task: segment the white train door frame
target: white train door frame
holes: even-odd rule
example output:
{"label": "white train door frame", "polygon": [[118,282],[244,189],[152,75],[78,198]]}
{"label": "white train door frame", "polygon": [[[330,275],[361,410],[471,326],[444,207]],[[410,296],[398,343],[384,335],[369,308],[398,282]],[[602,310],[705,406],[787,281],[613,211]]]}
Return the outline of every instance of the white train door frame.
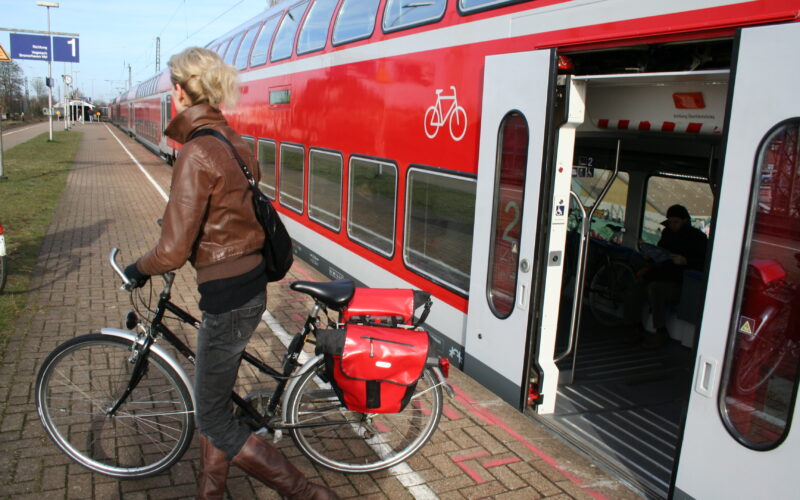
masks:
{"label": "white train door frame", "polygon": [[531,306],[531,295],[539,203],[544,157],[549,99],[555,80],[554,51],[546,50],[488,56],[485,64],[476,203],[470,286],[470,297],[466,329],[464,370],[511,404],[520,407],[523,390]]}
{"label": "white train door frame", "polygon": [[775,126],[786,120],[800,118],[800,101],[797,97],[800,66],[797,50],[800,45],[800,23],[743,29],[741,33],[735,71],[725,158],[714,237],[714,256],[709,269],[708,286],[698,346],[697,360],[673,493],[675,499],[708,498],[797,498],[797,462],[800,455],[800,415],[797,405],[787,408],[787,433],[774,449],[758,451],[741,444],[725,424],[722,376],[728,356],[727,351],[743,253],[755,169],[764,139]]}

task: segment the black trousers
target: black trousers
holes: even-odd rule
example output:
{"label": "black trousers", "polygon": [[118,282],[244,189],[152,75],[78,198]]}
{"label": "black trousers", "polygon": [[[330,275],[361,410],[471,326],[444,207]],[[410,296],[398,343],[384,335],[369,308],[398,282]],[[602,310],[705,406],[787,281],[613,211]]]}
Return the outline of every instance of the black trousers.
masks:
{"label": "black trousers", "polygon": [[237,376],[243,353],[266,308],[266,291],[259,293],[241,307],[225,313],[213,314],[204,311],[202,315],[202,323],[198,333],[195,385],[196,415],[200,433],[207,437],[215,447],[225,452],[229,461],[238,453],[250,434],[252,429],[234,417],[231,395]]}

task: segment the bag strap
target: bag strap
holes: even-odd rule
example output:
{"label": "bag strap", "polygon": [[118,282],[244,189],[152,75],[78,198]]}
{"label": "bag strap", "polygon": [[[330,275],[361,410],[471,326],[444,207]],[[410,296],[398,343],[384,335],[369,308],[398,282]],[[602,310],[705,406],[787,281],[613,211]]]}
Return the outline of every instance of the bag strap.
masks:
{"label": "bag strap", "polygon": [[213,136],[225,143],[229,146],[234,156],[250,185],[254,190],[258,190],[255,180],[249,170],[249,169],[231,142],[221,133],[216,130],[206,128],[196,131],[190,138],[190,140],[203,136]]}

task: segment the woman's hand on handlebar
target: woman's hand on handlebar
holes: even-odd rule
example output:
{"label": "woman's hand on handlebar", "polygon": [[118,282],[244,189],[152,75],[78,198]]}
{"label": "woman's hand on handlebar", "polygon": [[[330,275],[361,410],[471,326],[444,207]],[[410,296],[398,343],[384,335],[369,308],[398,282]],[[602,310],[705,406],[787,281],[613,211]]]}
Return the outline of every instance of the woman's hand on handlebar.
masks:
{"label": "woman's hand on handlebar", "polygon": [[130,281],[130,288],[132,289],[141,287],[146,284],[150,277],[151,276],[143,274],[136,268],[136,263],[132,263],[125,268],[124,272],[126,276]]}

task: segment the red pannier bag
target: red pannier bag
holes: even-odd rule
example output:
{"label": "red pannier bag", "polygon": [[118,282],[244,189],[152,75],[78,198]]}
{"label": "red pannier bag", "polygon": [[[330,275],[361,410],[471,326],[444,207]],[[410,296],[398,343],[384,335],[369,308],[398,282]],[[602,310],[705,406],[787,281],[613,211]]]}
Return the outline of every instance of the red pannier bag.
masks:
{"label": "red pannier bag", "polygon": [[421,378],[428,358],[429,340],[427,331],[352,324],[347,324],[344,330],[318,330],[316,352],[325,354],[326,372],[328,380],[342,403],[350,410],[365,413],[399,413],[405,408],[414,392],[417,381]]}
{"label": "red pannier bag", "polygon": [[424,304],[426,308],[422,321],[430,308],[430,293],[418,290],[402,289],[356,288],[353,297],[341,314],[340,321],[346,323],[359,323],[377,325],[395,326],[401,324],[407,325],[412,323],[415,310]]}

